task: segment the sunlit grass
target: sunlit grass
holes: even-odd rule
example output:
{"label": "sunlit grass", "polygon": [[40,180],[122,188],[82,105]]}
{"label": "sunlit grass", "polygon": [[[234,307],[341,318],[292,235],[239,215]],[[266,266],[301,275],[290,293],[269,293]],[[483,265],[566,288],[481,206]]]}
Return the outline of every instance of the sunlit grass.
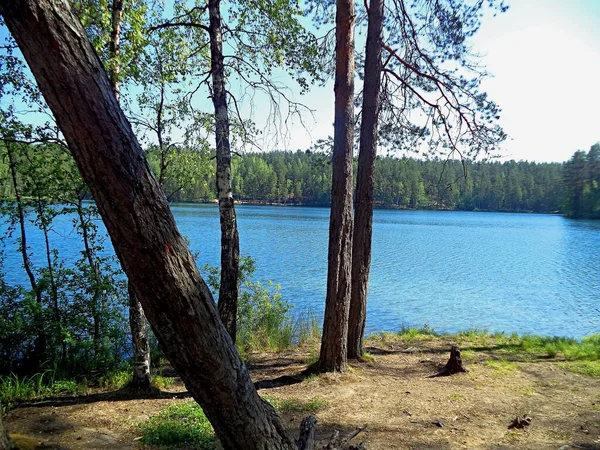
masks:
{"label": "sunlit grass", "polygon": [[140,425],[142,435],[141,444],[166,449],[186,448],[203,450],[215,448],[216,438],[212,427],[200,406],[193,400],[172,404],[158,414]]}
{"label": "sunlit grass", "polygon": [[278,412],[299,412],[314,413],[329,405],[329,403],[326,399],[319,397],[313,397],[307,401],[298,399],[281,399],[268,396],[262,397],[269,402]]}
{"label": "sunlit grass", "polygon": [[570,361],[572,362],[567,362],[562,365],[568,371],[589,376],[596,377],[600,377],[600,361]]}

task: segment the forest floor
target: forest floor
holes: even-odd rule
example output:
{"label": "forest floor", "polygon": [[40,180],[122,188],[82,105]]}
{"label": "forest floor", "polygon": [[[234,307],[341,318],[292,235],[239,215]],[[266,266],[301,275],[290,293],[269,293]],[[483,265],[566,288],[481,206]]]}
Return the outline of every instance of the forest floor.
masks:
{"label": "forest floor", "polygon": [[[343,435],[367,425],[351,442],[365,441],[367,449],[498,449],[511,448],[534,449],[600,449],[600,378],[572,372],[574,366],[557,355],[553,357],[519,350],[509,344],[481,336],[460,339],[447,337],[409,338],[385,334],[367,341],[369,356],[366,362],[353,363],[348,374],[325,374],[307,377],[300,383],[260,390],[261,394],[280,407],[280,413],[289,429],[297,432],[302,418],[313,412],[317,418],[317,438],[326,443],[334,430],[339,430]],[[140,425],[174,403],[190,401],[181,382],[177,381],[155,399],[123,399],[113,393],[93,393],[85,397],[47,400],[38,404],[21,405],[9,412],[6,421],[8,430],[24,448],[103,449],[134,449],[142,447]],[[248,362],[254,381],[269,380],[286,375],[294,376],[303,371],[315,352],[305,348],[278,354],[253,355]],[[463,351],[463,361],[468,372],[445,377],[429,378],[447,362],[451,342],[457,342]],[[531,424],[522,429],[508,429],[515,417],[531,417]]]}

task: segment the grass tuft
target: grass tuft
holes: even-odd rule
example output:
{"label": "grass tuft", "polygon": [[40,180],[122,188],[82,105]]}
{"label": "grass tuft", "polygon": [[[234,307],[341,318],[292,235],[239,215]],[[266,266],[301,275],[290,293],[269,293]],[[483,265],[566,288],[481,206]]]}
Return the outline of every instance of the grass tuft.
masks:
{"label": "grass tuft", "polygon": [[163,449],[185,448],[203,450],[214,449],[216,445],[216,438],[213,430],[201,407],[193,400],[172,404],[166,408],[157,415],[151,418],[147,422],[140,424],[142,435],[141,444],[149,445]]}
{"label": "grass tuft", "polygon": [[266,396],[262,397],[267,401],[279,412],[299,412],[314,413],[329,405],[329,403],[326,399],[319,397],[314,397],[307,401],[296,399],[282,399]]}
{"label": "grass tuft", "polygon": [[596,377],[600,377],[600,361],[573,361],[567,362],[562,365],[568,371],[589,376]]}

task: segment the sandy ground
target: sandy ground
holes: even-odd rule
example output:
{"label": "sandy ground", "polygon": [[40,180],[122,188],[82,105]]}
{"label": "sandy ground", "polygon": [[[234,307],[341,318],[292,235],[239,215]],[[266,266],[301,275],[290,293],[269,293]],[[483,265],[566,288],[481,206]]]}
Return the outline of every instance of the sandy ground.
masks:
{"label": "sandy ground", "polygon": [[[327,374],[310,377],[301,383],[261,390],[261,396],[306,402],[316,399],[323,405],[316,413],[318,436],[324,443],[335,429],[347,434],[363,425],[368,426],[352,442],[364,441],[369,449],[501,449],[508,448],[531,449],[600,449],[600,379],[567,372],[560,361],[548,359],[517,360],[512,364],[489,365],[484,361],[506,357],[489,348],[468,351],[464,361],[469,373],[429,379],[446,362],[450,343],[439,340],[432,342],[395,342],[371,340],[369,350],[374,359],[354,364],[348,374]],[[139,424],[172,403],[182,401],[186,394],[182,384],[177,382],[157,399],[118,400],[99,396],[73,400],[67,399],[19,407],[11,411],[6,420],[8,430],[27,448],[106,449],[139,449]],[[307,352],[297,351],[279,355],[255,355],[249,364],[255,381],[300,373],[306,366]],[[305,412],[282,412],[283,418],[290,430],[296,431]],[[507,428],[515,417],[525,415],[531,417],[531,425],[522,430]]]}

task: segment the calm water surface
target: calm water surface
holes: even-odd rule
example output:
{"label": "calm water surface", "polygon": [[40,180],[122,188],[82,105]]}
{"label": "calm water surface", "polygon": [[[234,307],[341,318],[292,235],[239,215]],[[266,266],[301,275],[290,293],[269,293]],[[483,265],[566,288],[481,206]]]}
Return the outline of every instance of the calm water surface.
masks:
{"label": "calm water surface", "polygon": [[[579,337],[600,332],[600,222],[569,220],[559,216],[491,213],[376,210],[374,220],[373,253],[368,309],[367,331],[397,331],[402,325],[417,326],[428,324],[440,332],[470,329]],[[309,311],[321,318],[324,308],[329,210],[325,208],[250,206],[237,206],[241,243],[241,254],[253,257],[257,263],[256,280],[280,283],[283,295],[294,305],[296,315]],[[199,264],[219,265],[219,224],[217,207],[213,205],[174,205],[172,208],[181,232],[189,238],[192,249],[199,253]],[[63,218],[55,226],[52,238],[64,257],[77,258],[80,244],[68,218]],[[5,271],[8,281],[24,281],[19,259],[8,238],[5,243]],[[36,249],[40,235],[31,235],[31,247]]]}

